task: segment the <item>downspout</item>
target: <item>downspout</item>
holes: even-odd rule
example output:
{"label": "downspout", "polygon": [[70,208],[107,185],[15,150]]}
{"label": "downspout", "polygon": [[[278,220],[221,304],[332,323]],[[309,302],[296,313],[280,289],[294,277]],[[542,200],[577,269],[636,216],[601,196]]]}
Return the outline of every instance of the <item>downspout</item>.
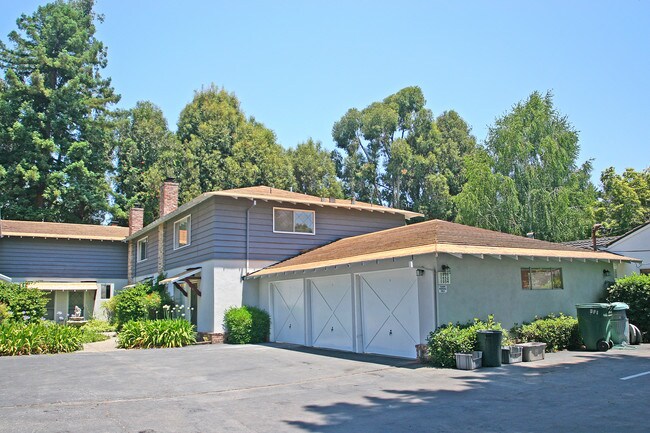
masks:
{"label": "downspout", "polygon": [[252,200],[252,204],[246,211],[246,240],[245,261],[246,259],[245,268],[245,274],[244,276],[248,274],[249,270],[249,252],[250,230],[250,212],[252,208],[256,206],[256,200]]}

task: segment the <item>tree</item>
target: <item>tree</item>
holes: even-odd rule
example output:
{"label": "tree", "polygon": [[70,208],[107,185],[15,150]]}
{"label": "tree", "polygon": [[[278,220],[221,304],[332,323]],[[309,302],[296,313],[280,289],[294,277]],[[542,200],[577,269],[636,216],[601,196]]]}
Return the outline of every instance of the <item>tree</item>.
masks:
{"label": "tree", "polygon": [[617,175],[613,167],[609,167],[601,173],[602,190],[599,195],[599,200],[595,207],[597,221],[602,222],[610,235],[621,235],[637,226],[650,220],[650,168],[640,171],[629,168],[624,171],[622,175]]}
{"label": "tree", "polygon": [[290,162],[286,151],[277,143],[275,133],[253,118],[246,118],[235,95],[217,87],[211,86],[195,93],[193,100],[182,110],[178,123],[178,138],[181,144],[169,164],[180,184],[180,200],[185,203],[203,192],[265,184],[278,188],[291,188],[294,181]]}
{"label": "tree", "polygon": [[306,142],[298,144],[296,148],[289,151],[289,154],[293,168],[293,173],[297,187],[296,191],[307,194],[323,197],[328,197],[343,198],[343,192],[341,184],[336,177],[336,167],[329,152],[323,150],[320,142],[315,142],[310,138]]}
{"label": "tree", "polygon": [[[511,200],[511,185],[507,186],[507,196],[499,189],[480,184],[498,179],[514,181],[517,205],[507,205],[507,213],[494,216],[499,226],[512,233],[521,234],[533,231],[537,238],[553,241],[563,241],[587,236],[594,219],[592,208],[595,197],[595,189],[589,179],[592,164],[588,161],[579,166],[576,162],[579,150],[578,135],[565,116],[560,115],[554,108],[550,91],[544,95],[534,91],[526,100],[515,105],[510,113],[496,120],[495,125],[490,128],[486,144],[489,160],[482,158],[470,159],[467,173],[483,172],[483,176],[472,176],[465,185],[455,202],[459,205],[458,220],[473,225],[493,228],[479,216],[483,210],[472,208],[484,204]],[[516,224],[507,223],[513,216],[514,211]],[[487,165],[492,177],[488,178]]]}
{"label": "tree", "polygon": [[168,129],[167,122],[160,108],[148,101],[141,101],[132,109],[119,113],[116,131],[117,143],[115,154],[116,165],[115,184],[115,205],[113,209],[113,221],[126,222],[128,209],[137,203],[142,205],[145,210],[144,221],[145,225],[158,218],[158,209],[160,185],[169,176],[173,175],[171,160],[179,151],[178,143],[175,135]]}
{"label": "tree", "polygon": [[72,0],[67,2],[59,1],[39,7],[32,16],[22,15],[17,21],[18,30],[9,34],[9,46],[0,41],[0,65],[5,77],[0,86],[0,205],[5,205],[4,217],[25,219],[70,222],[101,222],[109,208],[108,197],[110,190],[107,174],[111,169],[112,146],[110,107],[120,99],[111,86],[110,79],[101,78],[100,72],[107,64],[105,47],[95,36],[95,21],[102,22],[102,17],[93,13],[93,0]]}

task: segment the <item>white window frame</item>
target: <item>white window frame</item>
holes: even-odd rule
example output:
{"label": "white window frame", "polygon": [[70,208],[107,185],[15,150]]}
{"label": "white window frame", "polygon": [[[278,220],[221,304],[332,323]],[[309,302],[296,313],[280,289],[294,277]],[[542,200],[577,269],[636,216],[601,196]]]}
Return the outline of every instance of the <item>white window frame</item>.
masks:
{"label": "white window frame", "polygon": [[[310,235],[314,236],[316,233],[316,212],[313,210],[297,209],[293,208],[273,207],[273,233],[292,234],[306,235]],[[294,231],[281,231],[275,229],[275,211],[277,210],[292,211],[293,215],[293,225]],[[313,232],[309,233],[310,232],[299,232],[295,231],[295,212],[304,212],[312,214],[313,228]]]}
{"label": "white window frame", "polygon": [[[100,296],[100,300],[108,300],[112,298],[114,294],[114,284],[112,283],[99,283]],[[109,297],[103,297],[104,289],[105,285],[109,287]]]}
{"label": "white window frame", "polygon": [[[192,231],[191,226],[191,214],[183,217],[175,221],[173,225],[173,250],[181,249],[187,247],[191,245],[191,235]],[[177,228],[183,220],[187,220],[187,227],[188,232],[187,239],[187,244],[181,246],[180,247],[178,243]]]}
{"label": "white window frame", "polygon": [[[138,263],[146,261],[148,258],[147,250],[146,246],[148,245],[148,236],[145,236],[145,237],[138,239],[136,243],[136,262]],[[141,260],[141,245],[144,241],[145,245],[144,251],[145,253],[145,258]]]}

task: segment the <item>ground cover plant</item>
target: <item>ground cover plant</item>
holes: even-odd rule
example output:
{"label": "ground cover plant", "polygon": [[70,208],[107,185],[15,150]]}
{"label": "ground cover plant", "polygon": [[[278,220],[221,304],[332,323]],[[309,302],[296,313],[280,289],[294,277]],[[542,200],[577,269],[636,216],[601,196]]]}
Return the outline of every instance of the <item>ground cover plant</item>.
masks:
{"label": "ground cover plant", "polygon": [[144,348],[161,348],[182,347],[196,342],[196,336],[194,325],[183,319],[161,319],[157,320],[144,320],[127,322],[122,328],[118,336],[118,347],[129,349]]}
{"label": "ground cover plant", "polygon": [[502,327],[500,323],[494,321],[494,316],[489,314],[488,321],[484,322],[476,318],[471,322],[464,324],[455,324],[451,323],[442,326],[430,333],[427,342],[430,358],[430,362],[435,366],[440,367],[451,368],[455,366],[455,353],[469,353],[478,349],[477,334],[478,330],[501,330],[504,334],[503,344],[506,345],[510,343],[507,332]]}
{"label": "ground cover plant", "polygon": [[38,354],[74,352],[81,349],[83,341],[81,330],[74,327],[55,324],[50,322],[43,321],[34,323],[30,323],[9,321],[5,321],[0,326],[0,356],[8,356]]}
{"label": "ground cover plant", "polygon": [[270,326],[270,318],[267,312],[259,308],[248,306],[232,307],[225,312],[224,320],[226,331],[226,342],[233,344],[259,343],[268,341]]}
{"label": "ground cover plant", "polygon": [[581,347],[581,342],[577,319],[561,313],[557,315],[549,315],[543,318],[537,318],[533,322],[514,327],[511,331],[511,333],[517,342],[541,342],[546,343],[546,352],[554,352],[567,349],[575,349]]}
{"label": "ground cover plant", "polygon": [[608,302],[624,302],[629,305],[630,309],[626,312],[631,323],[637,326],[641,330],[644,342],[650,342],[650,275],[639,274],[635,274],[623,278],[617,279],[614,285],[609,287],[606,294]]}

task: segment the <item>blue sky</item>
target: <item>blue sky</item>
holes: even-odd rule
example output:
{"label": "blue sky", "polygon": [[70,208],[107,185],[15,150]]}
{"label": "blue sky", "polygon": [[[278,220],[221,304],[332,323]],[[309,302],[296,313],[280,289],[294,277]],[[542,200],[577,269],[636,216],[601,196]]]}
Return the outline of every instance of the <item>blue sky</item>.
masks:
{"label": "blue sky", "polygon": [[[594,181],[605,167],[644,169],[650,165],[650,2],[556,1],[400,1],[233,1],[97,0],[96,11],[105,15],[105,22],[98,27],[98,36],[108,47],[109,66],[105,71],[122,97],[119,107],[130,108],[139,100],[150,100],[162,108],[173,130],[182,107],[190,101],[195,90],[213,83],[237,94],[245,112],[275,131],[280,142],[287,148],[312,137],[332,149],[331,127],[350,107],[364,107],[408,85],[420,85],[434,114],[453,108],[471,125],[478,140],[483,141],[492,122],[534,91],[554,91],[556,108],[565,115],[580,133],[581,160],[594,158]],[[31,13],[43,0],[0,1],[0,36],[4,41],[20,13]]]}

